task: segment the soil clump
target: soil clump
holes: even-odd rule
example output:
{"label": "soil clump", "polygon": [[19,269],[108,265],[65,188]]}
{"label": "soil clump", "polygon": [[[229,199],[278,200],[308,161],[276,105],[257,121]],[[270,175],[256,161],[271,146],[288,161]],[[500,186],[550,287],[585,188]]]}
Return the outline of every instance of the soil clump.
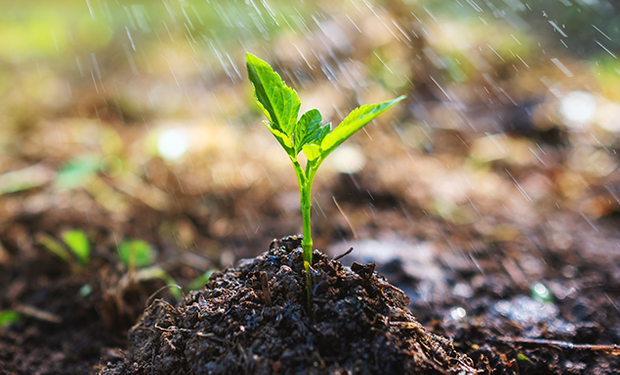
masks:
{"label": "soil clump", "polygon": [[194,374],[306,374],[323,373],[340,374],[413,373],[426,374],[474,374],[473,362],[466,356],[456,351],[448,339],[426,331],[406,307],[410,301],[406,295],[374,271],[374,264],[355,264],[349,269],[318,251],[313,253],[311,312],[309,317],[300,237],[288,237],[272,242],[269,251],[255,258],[242,261],[236,266],[214,274],[204,290],[190,293],[176,306],[158,299],[148,307],[139,322],[129,332],[130,349],[117,363],[108,363],[102,374],[138,373]]}

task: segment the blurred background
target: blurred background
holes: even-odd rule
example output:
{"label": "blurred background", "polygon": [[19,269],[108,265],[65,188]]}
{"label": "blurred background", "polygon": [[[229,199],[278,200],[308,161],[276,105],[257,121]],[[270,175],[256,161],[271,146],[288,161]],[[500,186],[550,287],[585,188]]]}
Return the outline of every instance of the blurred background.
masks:
{"label": "blurred background", "polygon": [[[245,52],[250,52],[269,62],[300,95],[303,110],[317,107],[334,126],[354,107],[407,94],[406,100],[365,128],[330,156],[315,181],[313,218],[316,248],[336,254],[357,243],[358,256],[378,257],[372,246],[388,249],[380,254],[387,262],[391,255],[424,264],[424,243],[474,265],[476,252],[498,242],[535,243],[534,233],[543,232],[551,245],[566,250],[581,246],[579,229],[598,231],[601,219],[613,220],[619,209],[618,136],[620,129],[620,10],[616,2],[601,0],[491,0],[288,1],[270,0],[221,1],[213,0],[111,1],[104,0],[4,1],[0,18],[0,228],[3,259],[36,256],[38,231],[57,237],[66,229],[85,229],[100,255],[112,251],[123,238],[141,238],[153,245],[159,260],[201,258],[202,268],[223,267],[268,249],[271,239],[301,232],[297,183],[286,156],[264,126],[245,69]],[[199,273],[189,270],[188,279]]]}
{"label": "blurred background", "polygon": [[[335,127],[354,107],[407,95],[407,99],[365,127],[330,155],[318,173],[313,188],[313,230],[315,247],[334,256],[354,247],[343,263],[377,261],[377,269],[409,294],[412,312],[426,327],[454,338],[456,329],[469,321],[478,340],[469,353],[473,359],[494,356],[486,338],[499,332],[516,337],[542,337],[579,343],[618,343],[620,339],[620,259],[618,150],[620,143],[620,4],[610,0],[242,0],[20,0],[1,0],[0,13],[0,291],[0,367],[9,372],[86,372],[120,356],[127,330],[137,320],[150,296],[180,300],[177,283],[186,291],[203,287],[211,272],[268,250],[272,239],[302,232],[297,182],[288,157],[262,123],[264,115],[254,101],[244,62],[247,51],[269,62],[299,94],[303,111],[316,107]],[[554,357],[563,367],[585,368],[586,359]],[[523,358],[513,356],[506,369]],[[168,291],[153,294],[168,283]]]}

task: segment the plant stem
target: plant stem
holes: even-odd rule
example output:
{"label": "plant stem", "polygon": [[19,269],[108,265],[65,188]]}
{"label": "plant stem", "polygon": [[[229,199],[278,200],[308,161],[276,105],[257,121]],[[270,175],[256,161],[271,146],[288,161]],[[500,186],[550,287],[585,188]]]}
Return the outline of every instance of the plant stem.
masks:
{"label": "plant stem", "polygon": [[302,241],[303,259],[311,265],[312,263],[312,251],[313,243],[311,233],[311,186],[305,186],[300,189],[300,204],[302,213],[303,225],[303,237]]}
{"label": "plant stem", "polygon": [[311,297],[312,299],[311,291],[312,283],[310,267],[312,264],[312,251],[313,243],[311,235],[311,180],[309,184],[300,187],[300,199],[303,222],[303,231],[302,248],[303,252],[304,266],[306,273],[307,302],[308,306],[308,313],[312,315],[312,307]]}
{"label": "plant stem", "polygon": [[311,233],[311,191],[313,179],[316,172],[307,168],[305,172],[297,160],[292,160],[299,184],[300,198],[300,204],[303,222],[303,237],[302,242],[303,260],[311,265],[312,265],[312,251],[313,243]]}
{"label": "plant stem", "polygon": [[310,266],[312,265],[312,253],[313,243],[311,233],[311,193],[312,183],[316,170],[311,171],[307,164],[307,166],[305,174],[297,160],[292,160],[298,180],[300,193],[300,205],[302,213],[303,225],[303,231],[302,246],[304,266],[306,273],[306,283],[307,295],[308,313],[312,315],[311,289],[312,285]]}

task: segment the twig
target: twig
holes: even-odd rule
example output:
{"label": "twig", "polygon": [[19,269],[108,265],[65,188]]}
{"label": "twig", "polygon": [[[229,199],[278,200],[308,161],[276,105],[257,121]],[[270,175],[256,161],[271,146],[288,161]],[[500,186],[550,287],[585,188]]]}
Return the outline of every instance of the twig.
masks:
{"label": "twig", "polygon": [[501,337],[497,339],[502,342],[532,345],[540,345],[557,347],[563,349],[579,351],[601,351],[616,356],[620,356],[620,346],[616,344],[606,345],[584,344],[576,344],[565,341],[543,339],[531,338],[532,339],[524,338],[515,338]]}
{"label": "twig", "polygon": [[333,258],[334,261],[338,260],[350,254],[354,249],[353,247],[350,247],[347,251]]}
{"label": "twig", "polygon": [[153,293],[147,300],[145,306],[148,307],[151,303],[153,299],[157,294],[166,289],[175,288],[179,288],[184,295],[183,290],[179,285],[173,284],[175,285],[167,285],[163,286]]}
{"label": "twig", "polygon": [[62,318],[55,314],[35,307],[30,305],[20,304],[13,305],[13,309],[23,314],[40,320],[58,324],[62,323]]}

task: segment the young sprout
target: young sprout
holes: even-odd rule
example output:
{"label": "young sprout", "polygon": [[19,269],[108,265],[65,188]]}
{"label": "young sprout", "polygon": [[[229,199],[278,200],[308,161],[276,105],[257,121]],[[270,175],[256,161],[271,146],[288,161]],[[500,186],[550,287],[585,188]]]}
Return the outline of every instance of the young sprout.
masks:
{"label": "young sprout", "polygon": [[215,271],[215,269],[212,269],[205,272],[201,275],[199,276],[188,284],[185,289],[188,291],[200,290],[201,289],[208,283],[211,276]]}
{"label": "young sprout", "polygon": [[154,255],[151,245],[141,240],[126,240],[119,245],[118,251],[119,257],[124,266],[129,269],[146,267],[153,263]]}
{"label": "young sprout", "polygon": [[20,315],[17,311],[11,310],[0,310],[0,329],[5,328],[19,321],[20,319]]}
{"label": "young sprout", "polygon": [[[300,200],[303,222],[303,235],[302,244],[304,264],[307,272],[312,262],[311,211],[311,190],[313,181],[318,169],[328,155],[347,139],[379,115],[387,110],[404,98],[404,95],[396,99],[375,104],[364,105],[355,109],[336,127],[332,129],[330,124],[322,124],[322,117],[318,109],[311,109],[299,117],[300,101],[295,90],[287,86],[278,74],[264,61],[249,53],[246,55],[248,75],[254,87],[255,99],[263,110],[268,120],[265,124],[288,155],[293,165],[298,181],[300,193]],[[307,160],[305,168],[299,162],[298,155],[303,150]]]}
{"label": "young sprout", "polygon": [[[52,253],[71,265],[74,271],[76,272],[87,267],[90,259],[91,246],[85,233],[80,230],[72,230],[64,233],[62,237],[64,244],[51,236],[44,233],[39,233],[37,236],[37,241]],[[77,257],[77,266],[76,263],[76,259]]]}
{"label": "young sprout", "polygon": [[140,281],[145,281],[155,279],[161,279],[170,287],[169,291],[176,300],[182,300],[182,295],[175,280],[163,269],[157,266],[151,266],[155,260],[155,255],[151,245],[143,240],[135,239],[122,242],[118,247],[118,251],[119,257],[124,266],[128,269],[130,274],[135,273],[135,280]]}
{"label": "young sprout", "polygon": [[91,249],[89,241],[86,235],[83,231],[79,230],[70,230],[72,231],[65,232],[62,236],[62,238],[65,243],[74,254],[76,256],[79,263],[81,267],[85,267],[89,264],[90,253]]}

